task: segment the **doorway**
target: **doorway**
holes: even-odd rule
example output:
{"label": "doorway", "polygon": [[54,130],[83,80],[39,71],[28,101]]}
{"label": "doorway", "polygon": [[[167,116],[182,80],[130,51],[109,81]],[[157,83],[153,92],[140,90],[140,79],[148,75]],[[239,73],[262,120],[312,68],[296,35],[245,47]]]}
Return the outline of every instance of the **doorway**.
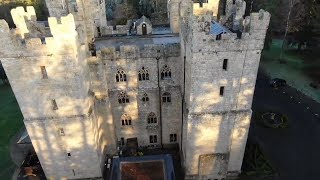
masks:
{"label": "doorway", "polygon": [[142,25],[142,33],[143,35],[147,35],[147,27],[145,23],[143,24]]}

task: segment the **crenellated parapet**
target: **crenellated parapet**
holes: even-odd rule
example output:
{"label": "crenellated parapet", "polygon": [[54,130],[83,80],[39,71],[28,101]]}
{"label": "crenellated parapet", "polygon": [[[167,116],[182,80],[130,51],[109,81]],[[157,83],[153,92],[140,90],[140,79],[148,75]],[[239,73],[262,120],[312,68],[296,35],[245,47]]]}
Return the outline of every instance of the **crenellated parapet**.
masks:
{"label": "crenellated parapet", "polygon": [[154,58],[154,59],[158,58],[167,57],[176,57],[180,56],[180,44],[178,43],[174,43],[172,44],[167,44],[163,45],[159,44],[147,44],[142,46],[128,45],[122,45],[118,48],[114,47],[106,47],[102,49],[97,52],[98,56],[100,56],[102,60],[107,60],[128,59],[149,58]]}
{"label": "crenellated parapet", "polygon": [[35,56],[39,56],[59,54],[75,54],[78,50],[80,46],[78,40],[78,36],[74,19],[72,14],[59,18],[49,17],[49,27],[45,27],[42,25],[36,22],[36,18],[33,7],[28,7],[26,12],[23,7],[17,7],[11,11],[14,22],[17,28],[13,29],[9,29],[8,23],[4,20],[0,20],[0,40],[1,44],[6,44],[6,46],[0,46],[0,55],[3,57],[12,57]]}
{"label": "crenellated parapet", "polygon": [[193,14],[197,16],[201,15],[210,14],[214,16],[217,16],[218,14],[219,4],[219,0],[210,0],[206,3],[193,3]]}
{"label": "crenellated parapet", "polygon": [[11,10],[11,14],[13,21],[17,28],[18,33],[24,38],[24,34],[29,33],[29,30],[27,26],[27,21],[36,21],[37,19],[34,7],[30,6],[27,6],[26,8],[26,12],[25,9],[22,7],[18,7]]}
{"label": "crenellated parapet", "polygon": [[[195,52],[203,52],[215,50],[216,51],[232,51],[255,50],[263,50],[264,41],[269,24],[270,18],[270,13],[260,10],[260,13],[253,13],[242,21],[243,28],[243,32],[234,32],[230,31],[217,35],[212,30],[213,26],[212,23],[215,23],[213,16],[209,15],[197,16],[193,16],[192,25],[192,32],[193,36],[191,36],[193,42],[194,42],[192,47]],[[223,28],[227,29],[226,27]]]}

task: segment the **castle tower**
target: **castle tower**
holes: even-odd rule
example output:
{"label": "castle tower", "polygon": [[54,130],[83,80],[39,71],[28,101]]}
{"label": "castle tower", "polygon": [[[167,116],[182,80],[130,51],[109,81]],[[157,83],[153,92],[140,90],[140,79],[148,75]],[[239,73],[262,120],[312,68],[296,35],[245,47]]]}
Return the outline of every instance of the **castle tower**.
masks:
{"label": "castle tower", "polygon": [[[97,153],[92,120],[92,104],[89,95],[89,81],[87,77],[88,72],[86,58],[85,45],[80,44],[73,15],[62,16],[58,19],[53,17],[49,17],[49,23],[50,31],[35,22],[35,16],[33,7],[27,7],[27,12],[21,7],[12,10],[12,15],[17,29],[10,30],[7,23],[3,20],[0,20],[0,43],[7,45],[0,47],[1,60],[23,115],[25,125],[41,164],[48,179],[73,179],[102,177],[100,165],[101,161]],[[35,29],[45,29],[42,34],[36,33]],[[34,26],[28,26],[31,22]]]}
{"label": "castle tower", "polygon": [[46,0],[46,4],[48,8],[51,17],[59,17],[67,15],[69,13],[73,14],[77,26],[77,30],[81,38],[82,34],[86,35],[86,41],[91,42],[94,37],[98,37],[102,35],[107,29],[106,11],[105,6],[105,0]]}
{"label": "castle tower", "polygon": [[[261,54],[267,29],[269,24],[270,14],[261,10],[259,13],[253,13],[243,21],[240,19],[234,18],[242,27],[236,31],[239,33],[233,33],[227,28],[217,22],[218,13],[217,2],[214,6],[204,3],[200,4],[189,1],[183,7],[182,11],[183,13],[181,25],[181,48],[184,53],[185,85],[183,133],[183,144],[182,149],[185,168],[186,179],[223,179],[229,176],[236,176],[240,173],[251,117],[251,107],[257,73]],[[243,0],[237,0],[236,3],[230,2],[225,6],[236,9],[239,6],[243,6]],[[243,13],[239,9],[237,13]]]}

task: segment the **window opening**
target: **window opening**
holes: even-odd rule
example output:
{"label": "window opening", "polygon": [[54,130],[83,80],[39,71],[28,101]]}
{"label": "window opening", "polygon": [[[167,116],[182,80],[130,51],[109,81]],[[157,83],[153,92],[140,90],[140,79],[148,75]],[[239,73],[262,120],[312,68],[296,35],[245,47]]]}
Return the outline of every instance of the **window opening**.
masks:
{"label": "window opening", "polygon": [[116,82],[123,82],[127,81],[126,74],[124,70],[120,69],[118,69],[116,75]]}
{"label": "window opening", "polygon": [[171,102],[171,94],[167,92],[166,92],[162,95],[162,99],[163,103],[166,103]]}
{"label": "window opening", "polygon": [[131,117],[126,114],[123,114],[121,117],[121,122],[122,126],[127,126],[132,125],[132,121]]}
{"label": "window opening", "polygon": [[118,96],[118,100],[119,104],[123,104],[131,102],[129,100],[129,96],[124,92],[120,92],[120,94]]}
{"label": "window opening", "polygon": [[176,142],[177,140],[177,134],[170,134],[170,142]]}
{"label": "window opening", "polygon": [[220,88],[220,96],[223,96],[224,95],[224,91],[225,87],[223,86],[221,87]]}
{"label": "window opening", "polygon": [[151,112],[148,116],[147,120],[148,122],[148,124],[153,124],[157,123],[157,118],[155,114],[156,113]]}
{"label": "window opening", "polygon": [[48,79],[47,70],[46,72],[46,67],[44,66],[40,66],[42,75],[43,80],[44,79]]}
{"label": "window opening", "polygon": [[143,103],[144,102],[148,102],[149,100],[149,98],[147,94],[145,92],[142,98]]}
{"label": "window opening", "polygon": [[157,135],[150,135],[149,137],[150,143],[157,143]]}
{"label": "window opening", "polygon": [[139,81],[142,81],[149,80],[149,73],[147,69],[144,68],[146,67],[142,67],[140,71],[139,69],[138,77],[139,75]]}
{"label": "window opening", "polygon": [[223,62],[223,70],[227,70],[228,63],[228,59],[224,59]]}
{"label": "window opening", "polygon": [[169,65],[164,65],[161,72],[161,79],[163,80],[167,79],[171,79],[171,69],[167,66]]}

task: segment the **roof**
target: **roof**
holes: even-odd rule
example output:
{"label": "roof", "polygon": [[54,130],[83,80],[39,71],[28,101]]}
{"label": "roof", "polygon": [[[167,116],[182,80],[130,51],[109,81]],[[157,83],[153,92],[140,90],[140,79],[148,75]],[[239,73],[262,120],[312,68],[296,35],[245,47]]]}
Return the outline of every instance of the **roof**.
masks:
{"label": "roof", "polygon": [[225,33],[230,33],[232,32],[225,27],[218,23],[219,22],[212,21],[211,24],[210,34],[217,35]]}
{"label": "roof", "polygon": [[142,16],[138,21],[137,19],[136,26],[139,26],[144,23],[151,25],[152,25],[151,21],[147,18],[144,16]]}

